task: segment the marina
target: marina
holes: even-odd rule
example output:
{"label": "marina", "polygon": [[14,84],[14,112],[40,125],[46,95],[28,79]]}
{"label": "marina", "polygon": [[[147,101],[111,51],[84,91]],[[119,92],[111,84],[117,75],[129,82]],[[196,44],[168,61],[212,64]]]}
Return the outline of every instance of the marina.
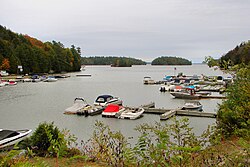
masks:
{"label": "marina", "polygon": [[[61,129],[66,128],[80,140],[88,140],[94,129],[95,121],[100,121],[110,126],[112,130],[119,130],[126,136],[138,136],[134,129],[137,125],[145,123],[153,124],[160,121],[160,115],[171,109],[175,109],[184,106],[184,99],[177,99],[171,96],[170,92],[161,93],[159,90],[159,85],[144,85],[142,82],[144,76],[151,76],[155,79],[160,80],[163,76],[171,73],[173,66],[152,66],[134,66],[130,68],[112,68],[109,66],[86,66],[84,71],[77,73],[66,73],[71,77],[59,78],[57,82],[19,82],[14,86],[6,86],[0,87],[1,96],[0,97],[0,103],[1,107],[0,111],[1,115],[0,127],[3,129],[31,129],[34,131],[39,124],[43,122],[52,122]],[[84,117],[86,116],[70,115],[64,114],[66,108],[70,107],[76,97],[82,97],[92,106],[97,97],[98,95],[111,94],[119,97],[123,102],[123,107],[139,107],[143,105],[144,110],[143,114],[144,116],[134,120],[118,119],[112,118],[106,119],[99,113],[93,116]],[[208,117],[200,117],[188,116],[190,120],[190,126],[194,128],[194,133],[200,133],[210,125],[215,123],[215,119]],[[222,75],[222,72],[210,70],[206,65],[194,65],[190,66],[178,66],[177,69],[188,75],[194,74],[198,71],[201,73],[209,75]],[[211,98],[202,98],[198,100],[203,106],[204,113],[208,111],[216,114],[217,105],[221,103],[223,99]],[[83,74],[85,73],[92,74],[92,77],[76,77],[76,74]],[[156,111],[162,109],[162,113]],[[155,114],[147,114],[151,112],[155,112]],[[168,121],[161,121],[163,123]]]}

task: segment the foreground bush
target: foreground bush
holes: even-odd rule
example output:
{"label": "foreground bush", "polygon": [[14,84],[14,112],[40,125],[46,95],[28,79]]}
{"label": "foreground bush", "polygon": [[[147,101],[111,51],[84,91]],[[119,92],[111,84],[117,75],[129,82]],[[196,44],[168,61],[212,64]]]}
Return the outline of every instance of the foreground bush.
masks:
{"label": "foreground bush", "polygon": [[30,156],[35,156],[33,155],[45,157],[50,156],[54,157],[65,156],[69,155],[67,156],[73,155],[79,153],[79,151],[76,151],[73,147],[72,149],[70,144],[75,143],[76,139],[73,135],[69,134],[69,131],[65,130],[60,131],[54,124],[55,123],[51,123],[43,122],[45,123],[41,123],[31,136],[31,137],[25,140],[18,145],[22,149],[28,149]]}
{"label": "foreground bush", "polygon": [[171,125],[166,124],[162,126],[159,122],[154,125],[142,124],[135,129],[141,134],[138,140],[136,145],[132,148],[128,143],[125,137],[119,132],[115,132],[111,131],[109,127],[105,125],[101,122],[96,122],[95,126],[95,130],[91,139],[87,143],[83,143],[83,150],[84,154],[95,159],[95,161],[103,162],[110,166],[167,166],[171,165],[178,166],[182,166],[187,163],[191,161],[193,156],[200,151],[203,150],[208,143],[210,134],[211,134],[210,129],[206,131],[200,136],[196,137],[189,126],[189,123],[187,118],[179,120],[175,119]]}
{"label": "foreground bush", "polygon": [[228,91],[227,100],[223,101],[223,102],[219,107],[218,115],[217,120],[218,127],[222,130],[223,134],[225,137],[236,136],[248,138],[250,137],[250,65],[242,67],[238,70],[238,71],[236,75],[237,76],[235,82],[228,89]]}

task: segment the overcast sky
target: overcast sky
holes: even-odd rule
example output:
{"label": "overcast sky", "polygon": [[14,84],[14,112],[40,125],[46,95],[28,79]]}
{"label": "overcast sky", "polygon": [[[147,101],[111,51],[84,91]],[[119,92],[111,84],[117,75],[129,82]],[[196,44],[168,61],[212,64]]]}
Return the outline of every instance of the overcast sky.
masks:
{"label": "overcast sky", "polygon": [[91,56],[98,55],[127,56],[141,59],[147,61],[151,61],[155,58],[161,56],[174,56],[186,58],[195,62],[202,62],[205,56],[212,56],[217,58],[226,53],[242,42],[249,40],[250,34],[250,0],[1,0],[0,5],[0,24],[15,32],[29,35],[43,41],[60,41],[67,47],[73,44],[82,48],[82,56]]}

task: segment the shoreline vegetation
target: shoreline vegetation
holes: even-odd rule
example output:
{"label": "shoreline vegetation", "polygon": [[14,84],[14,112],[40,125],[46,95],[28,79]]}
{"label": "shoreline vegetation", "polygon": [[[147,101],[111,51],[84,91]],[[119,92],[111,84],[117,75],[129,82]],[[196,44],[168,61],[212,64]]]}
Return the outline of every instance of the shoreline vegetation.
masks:
{"label": "shoreline vegetation", "polygon": [[54,41],[50,42],[43,42],[35,38],[31,37],[27,35],[18,34],[11,31],[0,25],[0,70],[4,70],[11,74],[26,74],[49,73],[56,73],[67,72],[80,71],[81,65],[80,54],[81,56],[81,48],[73,46],[72,44],[70,48],[65,48],[63,44],[59,42]]}

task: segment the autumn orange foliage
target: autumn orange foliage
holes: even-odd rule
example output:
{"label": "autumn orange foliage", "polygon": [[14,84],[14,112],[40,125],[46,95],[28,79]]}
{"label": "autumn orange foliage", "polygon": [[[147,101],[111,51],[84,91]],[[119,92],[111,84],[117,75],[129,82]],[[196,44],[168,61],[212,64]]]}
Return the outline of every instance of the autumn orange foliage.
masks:
{"label": "autumn orange foliage", "polygon": [[10,68],[10,64],[8,59],[6,57],[4,60],[3,58],[2,65],[1,63],[0,69],[5,70],[11,69]]}
{"label": "autumn orange foliage", "polygon": [[38,40],[35,38],[31,37],[27,35],[24,35],[25,38],[30,41],[30,43],[34,46],[36,46],[42,49],[46,48],[45,47],[43,42],[39,40]]}

